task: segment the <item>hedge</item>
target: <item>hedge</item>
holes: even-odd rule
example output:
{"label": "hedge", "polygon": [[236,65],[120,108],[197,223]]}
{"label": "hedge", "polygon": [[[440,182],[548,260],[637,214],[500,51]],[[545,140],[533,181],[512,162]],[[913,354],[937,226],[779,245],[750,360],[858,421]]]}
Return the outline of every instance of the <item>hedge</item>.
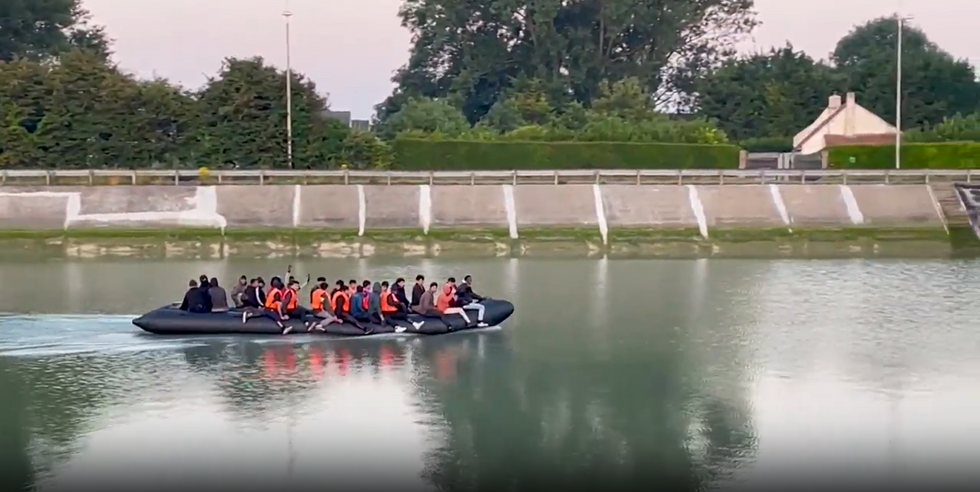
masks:
{"label": "hedge", "polygon": [[[980,169],[980,142],[945,142],[941,143],[906,143],[901,146],[901,168],[906,169]],[[829,148],[829,167],[841,169],[893,169],[895,165],[895,147],[887,145],[856,145]]]}
{"label": "hedge", "polygon": [[780,152],[784,153],[793,151],[793,141],[792,137],[765,137],[763,138],[747,139],[740,142],[740,147],[749,152],[757,152],[761,153],[776,152]]}
{"label": "hedge", "polygon": [[400,138],[393,141],[394,168],[400,170],[517,170],[578,169],[734,169],[738,167],[740,149],[733,145],[709,145],[617,142],[518,142],[431,140]]}

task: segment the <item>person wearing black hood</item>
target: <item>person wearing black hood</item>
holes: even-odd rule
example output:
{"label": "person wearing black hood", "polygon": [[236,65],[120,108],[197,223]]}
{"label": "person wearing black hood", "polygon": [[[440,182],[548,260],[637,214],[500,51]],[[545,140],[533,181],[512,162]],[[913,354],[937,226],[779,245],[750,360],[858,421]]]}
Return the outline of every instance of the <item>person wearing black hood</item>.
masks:
{"label": "person wearing black hood", "polygon": [[210,283],[209,278],[205,275],[201,275],[199,278],[199,288],[202,292],[203,297],[207,308],[206,312],[210,312],[213,308],[213,303],[210,294]]}
{"label": "person wearing black hood", "polygon": [[382,294],[382,284],[376,281],[369,292],[370,293],[365,294],[368,298],[368,318],[370,322],[382,325],[390,324],[384,315],[382,308],[381,298]]}
{"label": "person wearing black hood", "polygon": [[207,313],[211,311],[207,297],[206,291],[202,291],[199,286],[197,281],[191,279],[189,283],[189,287],[179,308],[181,310],[196,313]]}

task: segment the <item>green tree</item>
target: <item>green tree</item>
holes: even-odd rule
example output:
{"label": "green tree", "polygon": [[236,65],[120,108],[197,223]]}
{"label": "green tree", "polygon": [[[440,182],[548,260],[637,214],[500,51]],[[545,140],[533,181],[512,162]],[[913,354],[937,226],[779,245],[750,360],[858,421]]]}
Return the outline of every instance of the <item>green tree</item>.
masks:
{"label": "green tree", "polygon": [[99,54],[88,51],[64,52],[58,63],[37,62],[20,60],[0,64],[0,119],[3,123],[0,162],[9,167],[78,167],[99,168],[147,166],[157,162],[174,163],[186,149],[186,135],[193,116],[192,100],[162,81],[138,82],[107,63]]}
{"label": "green tree", "polygon": [[9,61],[17,57],[40,60],[56,56],[72,48],[80,48],[92,50],[107,58],[109,52],[109,42],[102,28],[91,25],[89,13],[81,6],[81,0],[0,0],[0,61]]}
{"label": "green tree", "polygon": [[[286,76],[284,72],[266,64],[261,57],[246,59],[227,58],[218,77],[211,79],[198,95],[200,116],[197,133],[203,165],[214,167],[267,168],[288,168],[287,133]],[[324,117],[328,106],[326,98],[319,95],[313,82],[294,72],[292,82],[293,163],[296,168],[334,165],[349,131],[340,123]]]}
{"label": "green tree", "polygon": [[690,78],[690,74],[710,66],[729,53],[734,41],[754,27],[753,0],[664,0],[654,3],[631,0],[593,0],[573,2],[558,0],[405,0],[400,13],[402,24],[413,32],[414,40],[409,61],[394,77],[397,87],[394,94],[376,108],[382,121],[396,113],[407,97],[453,98],[471,124],[481,119],[513,83],[522,77],[543,80],[549,87],[549,95],[564,94],[587,105],[598,95],[601,81],[636,77],[648,93],[657,94],[660,100]]}
{"label": "green tree", "polygon": [[398,112],[394,114],[385,121],[378,124],[375,129],[379,135],[389,139],[405,132],[437,133],[448,136],[457,136],[467,131],[470,127],[469,123],[459,110],[448,101],[444,99],[416,98],[409,98]]}
{"label": "green tree", "polygon": [[844,92],[846,81],[830,67],[819,63],[788,45],[784,47],[730,61],[700,78],[696,85],[695,105],[702,116],[718,121],[719,126],[731,137],[739,140],[791,136],[805,128],[824,110],[828,98],[831,94]]}
{"label": "green tree", "polygon": [[[903,53],[902,79],[903,83],[903,128],[925,127],[939,122],[958,113],[971,113],[980,109],[980,85],[973,67],[965,60],[958,60],[935,44],[918,28],[906,25],[902,31]],[[895,120],[897,58],[896,53],[898,29],[896,17],[875,19],[856,28],[839,41],[832,55],[833,63],[847,79],[850,90],[856,93],[859,103],[889,122]]]}
{"label": "green tree", "polygon": [[505,92],[504,96],[497,101],[481,121],[482,125],[496,130],[503,133],[511,132],[519,128],[531,125],[542,126],[550,124],[555,116],[555,106],[549,98],[546,84],[539,79],[522,79],[517,82],[513,88]]}
{"label": "green tree", "polygon": [[914,129],[905,133],[906,141],[930,142],[980,141],[980,113],[973,113],[965,116],[958,114],[948,118],[928,129]]}

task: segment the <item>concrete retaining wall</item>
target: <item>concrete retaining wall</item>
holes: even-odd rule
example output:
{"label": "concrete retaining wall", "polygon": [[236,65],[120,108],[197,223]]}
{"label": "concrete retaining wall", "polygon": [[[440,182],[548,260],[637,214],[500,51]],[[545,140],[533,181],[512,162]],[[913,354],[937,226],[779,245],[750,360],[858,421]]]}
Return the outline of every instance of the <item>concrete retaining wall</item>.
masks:
{"label": "concrete retaining wall", "polygon": [[230,186],[208,187],[146,186],[86,187],[0,187],[0,230],[39,229],[142,228],[200,227],[230,229],[294,228],[343,230],[366,234],[379,230],[410,230],[423,234],[443,228],[501,229],[519,238],[521,229],[559,228],[616,229],[697,229],[707,232],[726,229],[821,228],[865,227],[876,228],[943,227],[943,217],[931,189],[925,185],[828,185],[634,186],[626,185],[382,186],[338,185]]}

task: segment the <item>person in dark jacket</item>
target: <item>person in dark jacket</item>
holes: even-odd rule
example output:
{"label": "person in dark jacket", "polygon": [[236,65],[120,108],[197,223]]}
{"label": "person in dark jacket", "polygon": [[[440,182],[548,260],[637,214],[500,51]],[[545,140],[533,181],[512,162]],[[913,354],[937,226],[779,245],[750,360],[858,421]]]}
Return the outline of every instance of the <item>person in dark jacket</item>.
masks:
{"label": "person in dark jacket", "polygon": [[226,291],[220,286],[217,278],[212,278],[210,281],[210,288],[207,290],[212,303],[212,312],[227,312],[230,310]]}
{"label": "person in dark jacket", "polygon": [[191,279],[189,283],[189,287],[184,297],[179,309],[185,311],[196,313],[207,313],[211,311],[210,300],[206,292],[201,289],[197,281]]}
{"label": "person in dark jacket", "polygon": [[240,295],[243,308],[249,308],[258,309],[261,305],[259,298],[259,282],[257,278],[254,278],[249,281],[248,285]]}
{"label": "person in dark jacket", "polygon": [[410,305],[413,308],[420,305],[422,295],[427,291],[425,284],[425,277],[422,275],[416,275],[416,281],[413,287],[412,295]]}
{"label": "person in dark jacket", "polygon": [[398,278],[391,287],[391,291],[394,295],[399,304],[399,310],[404,313],[408,313],[410,304],[406,294],[405,283],[405,278]]}
{"label": "person in dark jacket", "polygon": [[373,323],[384,325],[387,323],[381,308],[381,302],[382,286],[380,282],[375,282],[371,290],[367,295],[369,296],[369,306],[367,311],[368,319]]}
{"label": "person in dark jacket", "polygon": [[477,311],[477,316],[478,326],[484,327],[488,325],[483,322],[485,310],[485,306],[479,302],[486,299],[472,290],[472,279],[471,275],[466,275],[461,283],[456,286],[456,304],[466,310],[473,310]]}
{"label": "person in dark jacket", "polygon": [[363,287],[356,285],[354,293],[351,297],[350,304],[350,314],[356,319],[360,321],[370,321],[367,315],[367,311],[364,307],[363,299],[370,293],[364,291]]}

